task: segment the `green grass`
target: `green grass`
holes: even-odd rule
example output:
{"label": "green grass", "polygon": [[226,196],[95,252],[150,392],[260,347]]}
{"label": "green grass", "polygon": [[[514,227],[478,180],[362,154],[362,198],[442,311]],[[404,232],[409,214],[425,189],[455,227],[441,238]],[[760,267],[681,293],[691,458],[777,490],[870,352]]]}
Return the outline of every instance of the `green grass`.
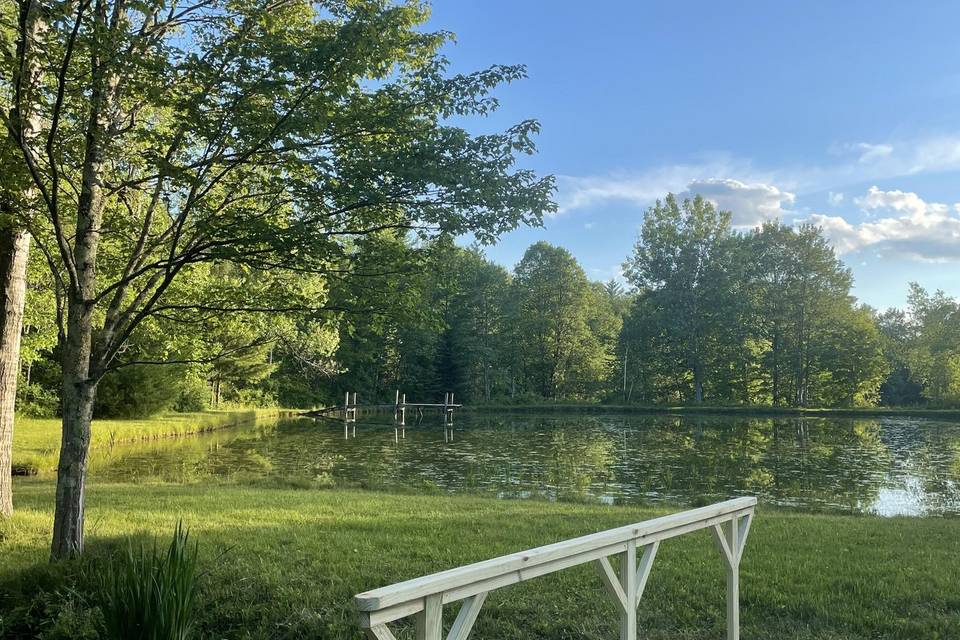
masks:
{"label": "green grass", "polygon": [[[88,491],[88,552],[97,557],[129,535],[168,536],[180,517],[200,542],[201,593],[199,607],[204,638],[360,638],[350,599],[357,592],[462,564],[656,516],[665,510],[446,496],[401,495],[355,491],[303,489],[264,484],[146,485],[92,483]],[[960,638],[960,562],[957,558],[960,519],[920,519],[814,515],[759,509],[741,566],[743,637],[768,639],[913,638]],[[82,637],[80,630],[97,618],[81,587],[67,588],[77,571],[66,570],[68,584],[53,594],[63,568],[49,569],[46,564],[54,484],[44,479],[20,479],[16,484],[17,514],[0,528],[0,611],[7,611],[0,637]],[[618,620],[593,568],[588,565],[491,593],[476,625],[474,638],[616,638]],[[638,615],[645,639],[724,638],[723,574],[719,555],[706,531],[663,543]],[[411,638],[409,627],[399,627],[399,638]],[[30,618],[35,626],[15,622]]]}
{"label": "green grass", "polygon": [[[144,441],[202,433],[265,417],[276,417],[278,409],[250,409],[230,410],[189,413],[170,413],[143,419],[94,420],[92,425],[91,448],[95,456],[98,449],[108,449],[118,443]],[[15,420],[12,463],[15,470],[44,473],[55,469],[59,453],[61,434],[61,422],[59,418],[47,419],[28,418],[18,416]]]}

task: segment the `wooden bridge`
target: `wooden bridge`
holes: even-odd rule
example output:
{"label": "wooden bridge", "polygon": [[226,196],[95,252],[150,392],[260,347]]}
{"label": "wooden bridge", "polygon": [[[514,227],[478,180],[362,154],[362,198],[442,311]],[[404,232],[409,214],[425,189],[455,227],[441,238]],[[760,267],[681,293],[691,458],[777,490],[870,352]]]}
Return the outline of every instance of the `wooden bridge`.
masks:
{"label": "wooden bridge", "polygon": [[[388,624],[410,616],[414,617],[417,640],[467,640],[487,595],[490,591],[582,564],[593,563],[605,588],[616,604],[620,619],[620,640],[637,640],[637,610],[661,541],[702,529],[712,530],[726,573],[727,640],[739,640],[739,567],[757,500],[753,496],[735,499],[492,559],[357,594],[354,601],[359,614],[360,626],[371,640],[396,640]],[[448,632],[444,630],[442,611],[444,605],[463,602]],[[609,560],[619,555],[619,574]]]}
{"label": "wooden bridge", "polygon": [[424,410],[433,410],[441,412],[445,423],[452,423],[454,410],[464,405],[454,403],[454,392],[445,392],[443,403],[425,403],[407,402],[406,394],[396,390],[394,404],[377,404],[361,405],[358,401],[358,394],[354,392],[346,392],[343,405],[326,407],[306,412],[306,415],[318,417],[338,417],[347,422],[355,422],[361,410],[375,412],[393,410],[395,423],[400,426],[406,425],[408,410],[416,411],[421,418]]}

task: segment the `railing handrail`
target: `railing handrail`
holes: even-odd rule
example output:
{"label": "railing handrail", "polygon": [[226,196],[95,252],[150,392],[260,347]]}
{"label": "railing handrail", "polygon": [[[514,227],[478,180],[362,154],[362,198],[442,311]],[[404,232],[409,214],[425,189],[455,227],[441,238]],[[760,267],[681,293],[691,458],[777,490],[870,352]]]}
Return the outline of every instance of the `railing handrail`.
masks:
{"label": "railing handrail", "polygon": [[[385,623],[425,611],[431,602],[437,607],[447,603],[483,595],[488,591],[591,561],[597,561],[605,582],[613,595],[625,601],[624,591],[609,583],[616,577],[607,559],[610,555],[631,553],[635,559],[637,547],[645,547],[650,553],[649,561],[644,553],[647,574],[659,541],[696,530],[714,527],[718,543],[730,568],[736,570],[756,502],[756,497],[741,497],[543,546],[447,570],[364,592],[355,596],[355,604],[360,613],[361,625],[368,630],[376,628],[378,633],[368,632],[371,637],[393,637],[377,635],[386,629]],[[720,525],[732,523],[725,534]]]}
{"label": "railing handrail", "polygon": [[420,577],[361,593],[355,596],[356,607],[361,611],[375,611],[389,606],[443,592],[453,586],[461,586],[577,555],[587,551],[597,550],[630,540],[637,540],[683,527],[686,534],[688,525],[701,524],[700,529],[712,526],[707,521],[719,516],[725,516],[754,507],[757,501],[755,497],[743,497],[648,520],[506,555]]}

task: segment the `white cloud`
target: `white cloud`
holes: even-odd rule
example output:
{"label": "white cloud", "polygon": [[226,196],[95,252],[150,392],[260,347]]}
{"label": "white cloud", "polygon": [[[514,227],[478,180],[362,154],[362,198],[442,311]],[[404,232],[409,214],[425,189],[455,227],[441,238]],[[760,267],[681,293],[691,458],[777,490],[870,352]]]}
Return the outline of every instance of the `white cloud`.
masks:
{"label": "white cloud", "polygon": [[643,209],[669,193],[674,193],[683,198],[699,194],[720,208],[732,212],[734,226],[755,226],[767,220],[786,217],[791,213],[783,207],[793,204],[795,197],[793,193],[759,180],[743,180],[716,176],[733,170],[719,164],[679,165],[629,177],[591,178],[560,177],[560,214],[610,201],[624,201]]}
{"label": "white cloud", "polygon": [[662,166],[639,172],[580,177],[559,176],[559,214],[617,201],[642,210],[669,192],[683,196],[700,193],[724,209],[732,211],[735,225],[745,228],[773,218],[797,219],[797,213],[792,210],[798,195],[826,193],[830,208],[853,204],[860,207],[869,220],[854,223],[841,216],[826,214],[809,215],[806,220],[821,225],[842,253],[870,247],[876,253],[905,256],[926,261],[960,260],[960,203],[955,213],[944,204],[924,202],[917,194],[899,191],[882,191],[874,186],[860,198],[849,198],[841,189],[853,185],[890,180],[909,175],[960,172],[960,132],[925,137],[901,138],[880,142],[850,142],[831,146],[824,163],[758,169],[748,160],[721,155],[698,162]]}
{"label": "white cloud", "polygon": [[729,173],[734,169],[723,160],[711,162],[665,166],[638,173],[580,177],[570,176],[558,176],[559,195],[559,214],[609,201],[622,201],[644,208],[670,192],[676,193],[685,189],[691,181]]}
{"label": "white cloud", "polygon": [[883,191],[875,186],[870,188],[864,197],[856,199],[857,203],[867,211],[890,211],[901,215],[888,216],[854,224],[841,217],[819,214],[811,216],[808,221],[821,227],[840,254],[870,248],[882,254],[887,253],[930,262],[960,261],[960,217],[957,213],[957,204],[953,209],[942,203],[927,203],[915,193],[899,191]]}
{"label": "white cloud", "polygon": [[735,179],[725,178],[709,178],[700,180],[695,180],[688,184],[685,192],[681,193],[679,197],[691,197],[698,194],[702,196],[720,209],[731,211],[733,215],[732,224],[738,227],[755,227],[769,220],[786,217],[791,213],[784,209],[784,205],[792,205],[796,199],[794,194],[780,189],[776,186],[759,182],[747,183]]}
{"label": "white cloud", "polygon": [[878,143],[856,142],[858,143],[845,143],[837,145],[833,145],[829,150],[833,155],[853,155],[857,156],[857,162],[863,164],[870,163],[891,156],[894,151],[894,146],[890,144]]}
{"label": "white cloud", "polygon": [[687,191],[691,182],[734,179],[747,184],[762,183],[786,192],[803,194],[832,190],[836,205],[842,197],[838,188],[853,184],[886,180],[902,176],[954,171],[960,171],[960,133],[914,138],[909,138],[879,143],[857,142],[832,145],[828,150],[835,160],[820,164],[786,166],[760,171],[748,160],[719,155],[701,162],[661,166],[638,172],[621,172],[603,176],[559,176],[559,214],[609,201],[622,201],[644,208],[669,192],[677,193]]}

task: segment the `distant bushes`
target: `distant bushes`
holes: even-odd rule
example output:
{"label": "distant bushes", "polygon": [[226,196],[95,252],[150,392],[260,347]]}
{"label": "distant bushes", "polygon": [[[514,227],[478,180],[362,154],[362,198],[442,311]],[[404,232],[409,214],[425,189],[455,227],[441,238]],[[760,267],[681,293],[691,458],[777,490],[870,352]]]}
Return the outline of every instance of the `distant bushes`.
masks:
{"label": "distant bushes", "polygon": [[17,388],[16,411],[23,415],[39,418],[51,418],[56,416],[59,410],[60,402],[60,395],[37,384],[21,384]]}
{"label": "distant bushes", "polygon": [[147,417],[172,408],[181,389],[183,372],[179,366],[157,366],[133,365],[108,373],[100,382],[95,409],[95,416],[99,418],[138,418]]}

